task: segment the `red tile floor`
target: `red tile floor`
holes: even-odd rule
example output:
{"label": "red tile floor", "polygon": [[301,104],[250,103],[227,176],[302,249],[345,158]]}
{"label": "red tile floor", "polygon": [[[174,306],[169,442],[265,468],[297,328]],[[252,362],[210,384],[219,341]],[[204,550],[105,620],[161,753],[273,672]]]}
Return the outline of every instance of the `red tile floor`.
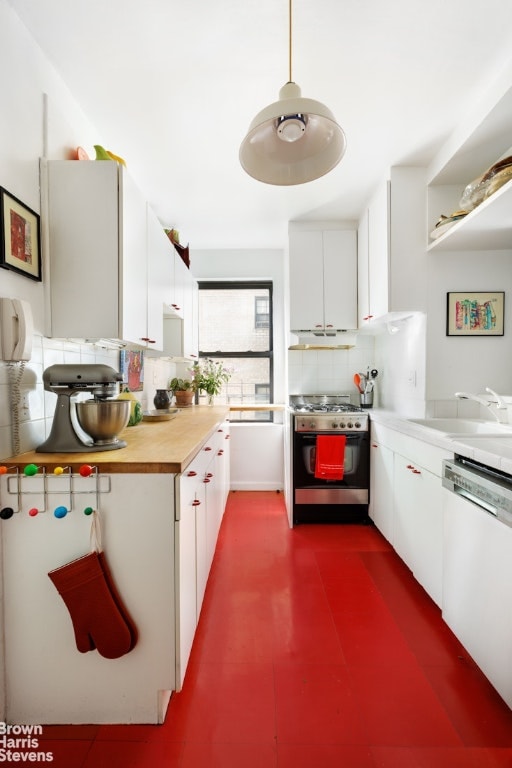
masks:
{"label": "red tile floor", "polygon": [[288,527],[281,494],[268,492],[232,492],[229,498],[183,691],[172,696],[164,726],[117,726],[45,727],[44,749],[53,751],[55,768],[387,768],[512,768],[512,714],[442,621],[441,614],[376,529],[365,525]]}

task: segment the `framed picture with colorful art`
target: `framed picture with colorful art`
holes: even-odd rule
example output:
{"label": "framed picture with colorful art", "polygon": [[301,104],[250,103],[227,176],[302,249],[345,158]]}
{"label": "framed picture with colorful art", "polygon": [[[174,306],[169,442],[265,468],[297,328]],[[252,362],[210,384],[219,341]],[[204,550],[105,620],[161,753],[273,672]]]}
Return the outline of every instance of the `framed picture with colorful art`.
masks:
{"label": "framed picture with colorful art", "polygon": [[6,190],[0,186],[0,267],[14,271],[36,281],[41,281],[40,216]]}
{"label": "framed picture with colorful art", "polygon": [[447,297],[447,327],[446,332],[447,336],[504,336],[504,292],[448,292]]}
{"label": "framed picture with colorful art", "polygon": [[120,351],[120,370],[123,376],[123,385],[127,385],[131,392],[142,391],[144,383],[144,354],[143,350],[128,350],[124,349]]}

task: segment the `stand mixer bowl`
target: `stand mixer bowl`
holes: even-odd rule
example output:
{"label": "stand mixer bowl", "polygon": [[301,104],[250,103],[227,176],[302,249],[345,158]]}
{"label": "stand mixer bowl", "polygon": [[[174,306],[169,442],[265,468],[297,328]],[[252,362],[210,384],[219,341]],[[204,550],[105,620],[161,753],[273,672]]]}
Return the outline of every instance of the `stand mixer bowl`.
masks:
{"label": "stand mixer bowl", "polygon": [[131,405],[129,400],[107,400],[96,399],[76,402],[76,414],[79,425],[85,432],[93,438],[95,445],[101,445],[114,444],[118,442],[117,435],[128,425]]}

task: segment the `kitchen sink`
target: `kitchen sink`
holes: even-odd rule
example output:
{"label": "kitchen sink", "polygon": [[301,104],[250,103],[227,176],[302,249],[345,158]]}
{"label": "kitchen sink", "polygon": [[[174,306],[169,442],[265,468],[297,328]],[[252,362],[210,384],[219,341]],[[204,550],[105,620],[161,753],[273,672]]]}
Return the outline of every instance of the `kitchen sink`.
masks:
{"label": "kitchen sink", "polygon": [[465,435],[474,437],[483,436],[497,436],[501,435],[506,436],[512,436],[512,425],[476,419],[452,418],[428,418],[424,419],[409,419],[410,422],[416,424],[439,431],[446,435],[455,436],[460,436]]}

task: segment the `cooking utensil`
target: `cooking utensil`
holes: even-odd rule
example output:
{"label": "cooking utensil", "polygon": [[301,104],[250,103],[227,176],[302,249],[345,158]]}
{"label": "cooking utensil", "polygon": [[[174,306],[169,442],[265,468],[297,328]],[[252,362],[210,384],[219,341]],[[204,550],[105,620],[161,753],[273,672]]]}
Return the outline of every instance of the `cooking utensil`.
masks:
{"label": "cooking utensil", "polygon": [[363,389],[361,383],[361,377],[359,373],[355,373],[354,376],[353,380],[356,387],[361,394],[363,393]]}

